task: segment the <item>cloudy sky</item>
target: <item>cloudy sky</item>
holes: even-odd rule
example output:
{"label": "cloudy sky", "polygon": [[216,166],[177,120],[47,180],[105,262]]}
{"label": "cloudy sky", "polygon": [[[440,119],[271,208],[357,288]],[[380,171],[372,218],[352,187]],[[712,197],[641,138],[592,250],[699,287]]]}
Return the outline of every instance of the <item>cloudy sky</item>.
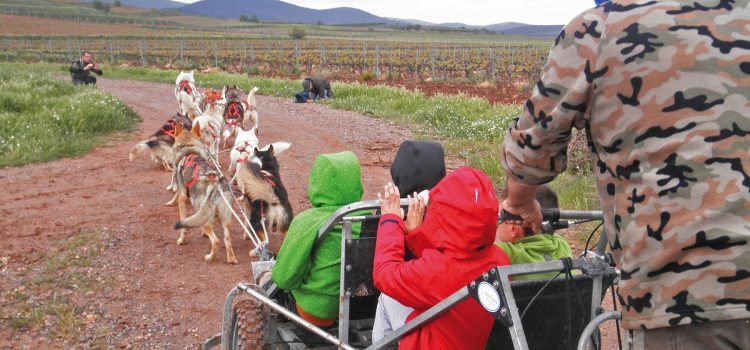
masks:
{"label": "cloudy sky", "polygon": [[[310,8],[319,9],[338,7],[352,7],[361,9],[382,17],[392,17],[406,19],[415,19],[437,23],[458,22],[474,25],[484,25],[505,22],[519,22],[531,24],[565,24],[576,15],[586,9],[594,6],[594,0],[466,0],[462,1],[448,0],[283,0],[289,3]],[[187,3],[191,3],[199,0],[176,0]]]}

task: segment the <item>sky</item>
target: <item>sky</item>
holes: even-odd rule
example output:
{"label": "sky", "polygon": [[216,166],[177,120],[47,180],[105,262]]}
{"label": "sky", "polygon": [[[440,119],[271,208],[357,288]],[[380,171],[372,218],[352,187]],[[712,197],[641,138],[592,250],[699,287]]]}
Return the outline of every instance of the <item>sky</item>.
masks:
{"label": "sky", "polygon": [[[594,0],[465,0],[461,1],[451,0],[282,0],[288,3],[315,9],[324,9],[336,7],[352,7],[361,9],[381,17],[391,17],[405,19],[414,19],[436,23],[459,22],[471,25],[485,25],[506,22],[520,22],[530,24],[565,24],[576,15],[586,9],[594,6]],[[186,3],[192,3],[199,0],[175,0]]]}

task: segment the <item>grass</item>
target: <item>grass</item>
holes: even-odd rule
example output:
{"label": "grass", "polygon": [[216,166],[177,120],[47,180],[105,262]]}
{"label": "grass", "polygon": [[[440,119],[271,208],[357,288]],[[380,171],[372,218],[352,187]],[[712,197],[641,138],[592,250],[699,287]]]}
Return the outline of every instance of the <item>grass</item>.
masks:
{"label": "grass", "polygon": [[97,232],[83,232],[60,243],[49,257],[45,259],[42,267],[21,280],[21,285],[13,290],[3,292],[3,298],[9,302],[0,310],[3,314],[0,322],[7,322],[7,326],[16,331],[33,330],[41,330],[66,344],[77,344],[87,321],[86,313],[91,311],[87,304],[77,299],[83,294],[101,291],[112,283],[106,280],[96,280],[89,272],[104,246],[108,238]]}
{"label": "grass", "polygon": [[109,94],[91,86],[73,86],[69,81],[56,79],[49,74],[49,67],[23,64],[0,64],[0,116],[0,167],[17,166],[84,154],[103,142],[101,136],[117,131],[132,131],[136,122],[141,120],[132,109]]}

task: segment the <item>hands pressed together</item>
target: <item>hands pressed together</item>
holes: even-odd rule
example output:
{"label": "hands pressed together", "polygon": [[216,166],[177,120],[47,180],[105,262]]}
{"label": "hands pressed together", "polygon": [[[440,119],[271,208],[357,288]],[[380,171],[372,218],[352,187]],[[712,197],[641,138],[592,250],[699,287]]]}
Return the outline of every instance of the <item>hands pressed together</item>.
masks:
{"label": "hands pressed together", "polygon": [[[383,215],[388,214],[394,214],[404,218],[404,213],[400,203],[400,194],[398,189],[392,182],[388,182],[384,187],[384,194],[378,193],[378,198],[381,203],[381,212]],[[422,224],[427,204],[425,200],[417,196],[416,192],[406,197],[409,203],[408,208],[408,213],[405,219],[405,225],[408,232],[416,228]]]}

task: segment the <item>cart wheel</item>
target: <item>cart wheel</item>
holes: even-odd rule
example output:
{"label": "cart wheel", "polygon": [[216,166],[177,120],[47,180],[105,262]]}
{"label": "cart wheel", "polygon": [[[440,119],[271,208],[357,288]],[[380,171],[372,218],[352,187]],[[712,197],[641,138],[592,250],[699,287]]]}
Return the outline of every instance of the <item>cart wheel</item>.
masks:
{"label": "cart wheel", "polygon": [[269,329],[270,308],[254,298],[253,299],[240,301],[234,306],[233,311],[231,334],[231,349],[240,350],[249,350],[264,349],[269,337]]}

